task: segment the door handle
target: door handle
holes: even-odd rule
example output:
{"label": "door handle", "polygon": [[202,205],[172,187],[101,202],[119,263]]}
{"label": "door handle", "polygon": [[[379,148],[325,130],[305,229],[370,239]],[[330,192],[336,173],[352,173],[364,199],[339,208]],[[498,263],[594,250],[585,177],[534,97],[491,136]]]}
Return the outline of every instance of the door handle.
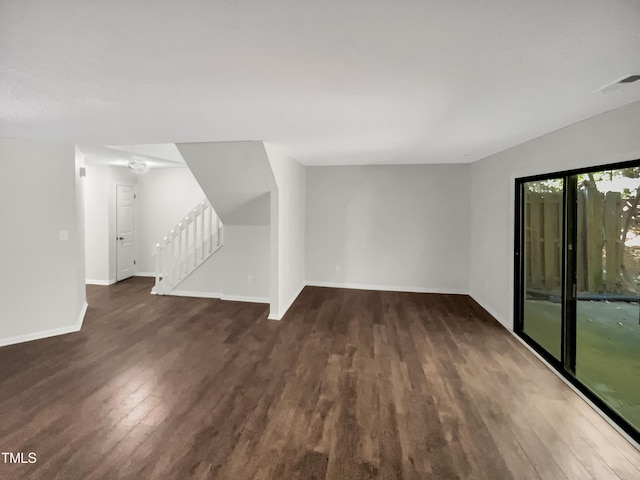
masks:
{"label": "door handle", "polygon": [[122,237],[117,237],[117,240],[123,240],[126,238]]}

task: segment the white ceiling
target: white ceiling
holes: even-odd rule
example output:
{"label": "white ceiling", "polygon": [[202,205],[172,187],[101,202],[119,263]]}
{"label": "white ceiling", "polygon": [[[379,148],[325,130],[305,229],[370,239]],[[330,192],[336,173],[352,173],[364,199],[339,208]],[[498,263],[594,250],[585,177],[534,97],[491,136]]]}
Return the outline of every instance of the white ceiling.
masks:
{"label": "white ceiling", "polygon": [[111,145],[107,146],[109,149],[128,152],[138,156],[143,156],[152,159],[162,160],[170,166],[177,165],[184,166],[186,165],[183,158],[175,144],[144,144],[142,145]]}
{"label": "white ceiling", "polygon": [[640,71],[640,1],[634,0],[538,0],[534,1],[482,0],[447,2],[433,0],[215,1],[59,1],[0,0],[0,136],[62,141],[98,145],[245,140],[263,140],[278,144],[285,154],[306,164],[417,163],[469,162],[594,115],[640,99],[640,82],[605,93],[594,91],[612,81]]}

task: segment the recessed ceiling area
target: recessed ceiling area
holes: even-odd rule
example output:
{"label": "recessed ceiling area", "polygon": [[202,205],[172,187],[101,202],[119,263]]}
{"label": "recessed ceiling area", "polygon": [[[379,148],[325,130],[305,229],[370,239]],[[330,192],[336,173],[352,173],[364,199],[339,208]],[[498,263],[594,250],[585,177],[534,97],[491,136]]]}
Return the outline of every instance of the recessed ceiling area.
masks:
{"label": "recessed ceiling area", "polygon": [[147,168],[174,168],[187,167],[175,144],[156,144],[154,145],[123,145],[103,146],[79,145],[80,149],[84,155],[84,160],[86,165],[95,166],[112,166],[129,167],[133,164],[142,164]]}
{"label": "recessed ceiling area", "polygon": [[151,2],[72,1],[44,2],[21,0],[0,3],[0,136],[79,143],[83,145],[134,145],[245,140],[263,140],[278,145],[283,153],[307,165],[471,162],[589,117],[640,100],[640,81],[604,91],[600,87],[640,72],[640,2],[632,0],[582,0],[519,2],[504,0],[480,0],[472,2],[445,2],[429,0],[299,2],[294,0],[227,2]]}

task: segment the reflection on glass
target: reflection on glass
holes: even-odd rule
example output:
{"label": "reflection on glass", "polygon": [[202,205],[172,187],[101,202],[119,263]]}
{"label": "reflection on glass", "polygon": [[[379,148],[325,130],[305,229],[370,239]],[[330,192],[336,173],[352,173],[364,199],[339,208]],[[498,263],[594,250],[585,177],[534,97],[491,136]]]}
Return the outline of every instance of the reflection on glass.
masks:
{"label": "reflection on glass", "polygon": [[524,212],[523,223],[524,245],[523,254],[524,278],[523,331],[556,358],[560,360],[562,330],[562,244],[563,204],[563,179],[550,179],[541,181],[528,182],[524,184]]}
{"label": "reflection on glass", "polygon": [[640,429],[640,310],[638,302],[640,291],[640,218],[638,206],[640,199],[640,168],[628,168],[578,175],[576,256],[577,282],[576,377],[635,427]]}

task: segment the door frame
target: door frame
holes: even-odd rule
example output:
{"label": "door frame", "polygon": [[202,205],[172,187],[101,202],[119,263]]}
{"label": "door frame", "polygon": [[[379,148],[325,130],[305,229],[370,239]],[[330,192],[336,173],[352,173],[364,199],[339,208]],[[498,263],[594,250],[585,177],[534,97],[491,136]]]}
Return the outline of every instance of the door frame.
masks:
{"label": "door frame", "polygon": [[[529,182],[559,178],[564,179],[565,172],[561,172],[515,178],[514,233],[514,313],[514,332],[521,338],[552,366],[557,370],[561,371],[564,358],[565,331],[564,327],[565,303],[565,289],[562,287],[562,316],[560,360],[548,352],[533,338],[524,332],[524,317],[523,313],[524,303],[524,296],[520,294],[525,284],[524,279],[525,270],[524,265],[524,241],[523,222],[525,210],[524,197],[524,184]],[[563,202],[562,209],[563,215],[561,240],[563,244],[562,249],[561,268],[562,274],[561,285],[565,286],[565,250],[566,238],[565,185],[563,180]]]}
{"label": "door frame", "polygon": [[[513,297],[514,333],[541,357],[563,378],[574,387],[606,417],[634,441],[640,444],[640,431],[628,422],[575,376],[576,324],[576,300],[572,292],[575,281],[575,247],[571,251],[568,246],[571,242],[575,246],[577,233],[575,226],[575,208],[569,209],[569,205],[575,206],[575,177],[579,174],[592,173],[604,170],[640,167],[640,159],[534,175],[515,179],[514,230],[514,286]],[[563,187],[562,286],[562,317],[561,360],[559,361],[549,353],[532,338],[523,331],[524,283],[524,237],[523,233],[524,203],[524,183],[550,179],[563,178]],[[570,187],[574,190],[571,194],[567,193]],[[567,273],[569,269],[573,269],[571,273]],[[572,295],[566,295],[569,290]]]}

